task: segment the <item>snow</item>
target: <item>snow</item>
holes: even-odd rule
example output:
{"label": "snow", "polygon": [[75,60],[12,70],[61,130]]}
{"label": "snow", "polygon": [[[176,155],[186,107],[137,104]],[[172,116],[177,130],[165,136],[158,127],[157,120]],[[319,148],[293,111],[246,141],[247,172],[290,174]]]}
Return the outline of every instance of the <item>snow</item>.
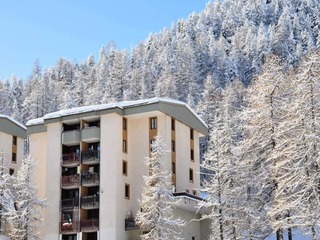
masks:
{"label": "snow", "polygon": [[26,126],[12,118],[6,115],[0,114],[0,118],[4,118],[7,119],[12,122],[24,129],[26,130]]}
{"label": "snow", "polygon": [[113,103],[96,105],[86,106],[63,110],[47,114],[42,118],[38,118],[36,119],[30,120],[27,122],[27,126],[38,125],[43,124],[44,120],[56,118],[73,115],[83,113],[103,110],[115,108],[118,108],[123,109],[133,107],[146,105],[163,102],[164,103],[174,104],[183,106],[187,108],[203,125],[207,126],[203,120],[185,103],[177,100],[166,98],[159,98],[155,97],[155,98],[139,100],[131,101],[125,101]]}

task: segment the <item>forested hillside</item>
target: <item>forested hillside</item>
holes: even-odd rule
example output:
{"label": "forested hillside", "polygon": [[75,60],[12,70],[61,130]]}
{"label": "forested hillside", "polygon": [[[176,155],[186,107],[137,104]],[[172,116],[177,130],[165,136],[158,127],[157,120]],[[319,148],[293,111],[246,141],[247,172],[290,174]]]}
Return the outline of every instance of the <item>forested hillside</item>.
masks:
{"label": "forested hillside", "polygon": [[246,86],[255,74],[259,74],[266,55],[272,53],[278,56],[287,66],[292,65],[297,67],[302,56],[308,52],[320,46],[319,30],[320,26],[320,5],[318,0],[227,0],[208,3],[205,9],[198,14],[193,13],[186,19],[182,19],[163,29],[160,33],[150,34],[146,40],[133,47],[130,51],[117,49],[114,43],[100,49],[99,59],[95,59],[91,54],[84,62],[78,63],[65,59],[58,59],[56,66],[41,68],[37,62],[28,79],[18,79],[14,76],[10,79],[1,79],[0,84],[0,113],[11,116],[20,121],[25,122],[29,119],[40,117],[49,112],[79,106],[125,100],[141,99],[156,96],[175,98],[187,102],[194,107],[207,119],[204,107],[206,94],[215,88],[225,87],[229,83],[239,78]]}
{"label": "forested hillside", "polygon": [[[250,85],[245,89],[239,81],[235,81],[224,89],[216,89],[207,104],[212,108],[207,112],[213,125],[209,140],[208,149],[203,162],[203,168],[214,173],[204,183],[204,190],[210,200],[204,204],[211,207],[208,216],[212,221],[212,239],[265,239],[274,232],[277,240],[309,239],[316,240],[320,239],[320,176],[319,172],[320,164],[319,146],[320,128],[319,122],[320,114],[320,51],[305,56],[297,69],[288,68],[279,57],[271,55],[267,58],[260,75],[253,79]],[[297,236],[298,231],[301,235]]]}

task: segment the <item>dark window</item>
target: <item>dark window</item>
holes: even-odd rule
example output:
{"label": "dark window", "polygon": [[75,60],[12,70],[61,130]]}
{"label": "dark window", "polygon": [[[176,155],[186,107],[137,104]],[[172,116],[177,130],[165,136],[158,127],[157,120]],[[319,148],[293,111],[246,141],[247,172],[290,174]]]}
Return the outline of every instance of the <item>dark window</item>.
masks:
{"label": "dark window", "polygon": [[190,168],[189,171],[189,181],[192,182],[193,182],[193,169]]}
{"label": "dark window", "polygon": [[175,162],[172,162],[172,174],[176,174],[176,169]]}
{"label": "dark window", "polygon": [[128,167],[127,161],[123,160],[122,169],[122,171],[123,175],[127,176],[127,171],[128,171],[127,167]]}
{"label": "dark window", "polygon": [[195,240],[195,238],[196,237],[192,236],[192,240]]}
{"label": "dark window", "polygon": [[191,161],[194,161],[194,150],[192,148],[190,151],[190,155]]}
{"label": "dark window", "polygon": [[150,151],[153,152],[156,150],[155,141],[155,139],[152,139],[150,142]]}
{"label": "dark window", "polygon": [[17,137],[15,136],[13,136],[12,145],[16,146],[17,144]]}
{"label": "dark window", "polygon": [[12,153],[12,162],[15,163],[16,163],[17,157],[16,158],[16,153]]}
{"label": "dark window", "polygon": [[195,190],[193,190],[193,195],[197,196],[195,195],[197,195],[197,191]]}
{"label": "dark window", "polygon": [[127,130],[127,119],[125,118],[123,118],[123,130]]}
{"label": "dark window", "polygon": [[172,152],[175,152],[175,141],[172,140]]}
{"label": "dark window", "polygon": [[130,185],[129,184],[125,184],[125,197],[126,199],[130,199]]}
{"label": "dark window", "polygon": [[190,129],[190,139],[193,140],[194,138],[194,130],[192,129]]}
{"label": "dark window", "polygon": [[157,118],[155,117],[151,118],[150,119],[150,129],[157,129]]}
{"label": "dark window", "polygon": [[123,152],[126,153],[127,153],[127,141],[125,140],[123,140]]}
{"label": "dark window", "polygon": [[172,118],[171,121],[171,127],[172,131],[175,131],[175,119]]}
{"label": "dark window", "polygon": [[12,175],[14,174],[14,169],[9,169],[9,174]]}

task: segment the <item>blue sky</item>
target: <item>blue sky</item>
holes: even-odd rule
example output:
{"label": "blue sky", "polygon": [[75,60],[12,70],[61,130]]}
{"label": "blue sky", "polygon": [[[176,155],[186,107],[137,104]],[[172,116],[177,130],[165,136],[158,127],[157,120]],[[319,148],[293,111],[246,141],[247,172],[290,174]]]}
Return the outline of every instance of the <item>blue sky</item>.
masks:
{"label": "blue sky", "polygon": [[0,10],[0,79],[10,78],[13,73],[18,77],[27,78],[31,72],[34,62],[38,58],[42,67],[55,66],[57,58],[62,57],[79,62],[87,58],[90,53],[97,57],[102,45],[107,45],[111,40],[116,43],[117,48],[124,48],[128,49],[146,38],[150,32],[157,33],[165,27],[170,27],[172,22],[182,18],[187,18],[190,13],[202,11],[209,0],[116,0],[112,1],[108,0],[60,0],[50,1],[31,0],[27,1],[16,0],[12,1],[1,1]]}

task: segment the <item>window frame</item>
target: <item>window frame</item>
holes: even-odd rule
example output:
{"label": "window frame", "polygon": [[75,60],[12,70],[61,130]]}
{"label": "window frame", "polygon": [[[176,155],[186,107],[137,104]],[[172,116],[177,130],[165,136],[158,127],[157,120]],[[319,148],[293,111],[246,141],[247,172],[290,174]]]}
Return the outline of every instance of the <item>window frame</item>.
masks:
{"label": "window frame", "polygon": [[17,136],[13,135],[12,138],[12,144],[13,146],[17,146]]}
{"label": "window frame", "polygon": [[125,187],[125,199],[129,200],[130,198],[130,184],[127,184],[126,182]]}
{"label": "window frame", "polygon": [[194,176],[193,169],[191,168],[189,168],[189,182],[193,183],[194,181]]}
{"label": "window frame", "polygon": [[128,162],[125,160],[123,160],[122,163],[122,175],[124,176],[128,176]]}
{"label": "window frame", "polygon": [[150,120],[150,129],[153,130],[157,129],[157,117],[151,117]]}
{"label": "window frame", "polygon": [[194,129],[190,128],[190,140],[194,140]]}
{"label": "window frame", "polygon": [[12,155],[11,162],[16,164],[17,162],[17,154],[14,152],[12,152]]}
{"label": "window frame", "polygon": [[123,140],[123,144],[122,147],[123,153],[127,153],[127,142],[124,138]]}
{"label": "window frame", "polygon": [[122,127],[123,130],[126,131],[127,131],[127,118],[123,118]]}

